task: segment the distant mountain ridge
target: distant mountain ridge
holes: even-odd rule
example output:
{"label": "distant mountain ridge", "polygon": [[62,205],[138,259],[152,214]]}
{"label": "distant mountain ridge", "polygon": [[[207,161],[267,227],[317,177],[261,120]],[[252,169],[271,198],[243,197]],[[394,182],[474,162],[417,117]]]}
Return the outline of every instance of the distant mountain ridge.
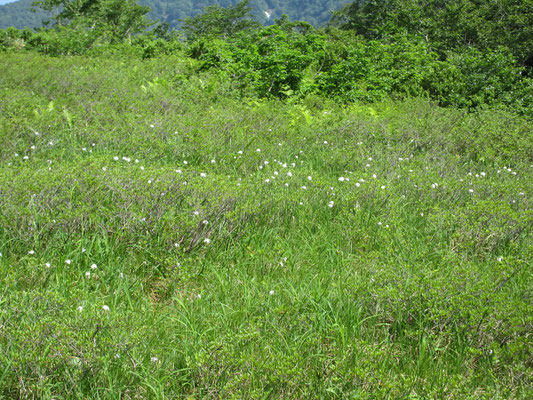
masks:
{"label": "distant mountain ridge", "polygon": [[[254,14],[261,23],[267,25],[273,22],[283,14],[287,14],[291,20],[304,20],[316,26],[322,25],[329,21],[332,11],[337,10],[343,5],[352,2],[347,0],[251,0],[250,5],[254,11]],[[227,7],[237,4],[240,0],[139,0],[139,3],[150,7],[152,11],[147,15],[150,19],[169,23],[171,27],[176,28],[180,26],[180,19],[201,13],[206,6],[217,4],[223,7]],[[33,0],[20,0],[0,6],[0,30],[12,26],[21,29],[25,27],[35,28],[42,26],[42,20],[50,20],[50,14],[39,10],[35,12],[30,11]]]}

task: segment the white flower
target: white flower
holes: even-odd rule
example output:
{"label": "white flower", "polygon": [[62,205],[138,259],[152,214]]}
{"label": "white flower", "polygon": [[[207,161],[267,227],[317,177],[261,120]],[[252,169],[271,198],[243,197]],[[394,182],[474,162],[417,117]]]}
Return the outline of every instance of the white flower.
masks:
{"label": "white flower", "polygon": [[160,362],[158,361],[160,360],[156,357],[151,357],[151,362],[156,363]]}
{"label": "white flower", "polygon": [[328,207],[332,208],[334,206],[334,202],[332,201],[331,200],[328,204]]}
{"label": "white flower", "polygon": [[84,151],[86,151],[88,150],[84,147],[83,146],[82,151],[86,152]]}
{"label": "white flower", "polygon": [[118,161],[119,159],[119,157],[117,156],[115,156],[113,157],[114,161]]}
{"label": "white flower", "polygon": [[144,166],[140,166],[140,168],[143,172],[145,170]]}
{"label": "white flower", "polygon": [[92,272],[88,271],[85,273],[86,278],[89,279],[90,279],[91,275],[91,273]]}
{"label": "white flower", "polygon": [[68,259],[64,262],[68,265],[70,265],[72,261],[69,259]]}
{"label": "white flower", "polygon": [[105,167],[102,167],[102,170],[105,171],[107,170],[107,167],[103,166]]}
{"label": "white flower", "polygon": [[148,181],[148,184],[151,184],[152,182],[152,181],[150,178]]}
{"label": "white flower", "polygon": [[207,220],[203,220],[202,222],[204,225],[208,225],[209,222]]}
{"label": "white flower", "polygon": [[109,306],[105,305],[104,306],[103,304],[102,309],[107,312],[110,311],[110,310]]}
{"label": "white flower", "polygon": [[97,268],[97,263],[96,265],[95,263],[90,266],[90,267],[92,270],[96,270]]}
{"label": "white flower", "polygon": [[345,178],[341,176],[341,177],[338,178],[338,181],[342,182],[345,181]]}
{"label": "white flower", "polygon": [[301,187],[301,189],[306,190],[307,188],[305,185]]}
{"label": "white flower", "polygon": [[381,188],[383,190],[387,187],[384,185],[382,185]]}
{"label": "white flower", "polygon": [[[50,263],[46,263],[45,265],[47,268],[51,268],[51,264]],[[0,255],[1,257],[1,253]]]}
{"label": "white flower", "polygon": [[82,312],[83,311],[83,307],[82,306],[78,306],[77,309],[78,312]]}
{"label": "white flower", "polygon": [[306,178],[310,181],[313,179],[311,178],[313,177],[309,176]]}
{"label": "white flower", "polygon": [[358,182],[357,181],[355,185],[357,186],[355,187],[360,187],[360,183]]}
{"label": "white flower", "polygon": [[270,290],[269,292],[269,296],[270,294],[271,296],[275,294],[275,291],[274,290]]}
{"label": "white flower", "polygon": [[211,243],[210,242],[210,239],[209,238],[205,238],[203,242],[207,244]]}
{"label": "white flower", "polygon": [[287,174],[287,176],[292,177],[292,173],[289,171]]}
{"label": "white flower", "polygon": [[473,189],[469,189],[469,192],[472,193],[475,191]]}
{"label": "white flower", "polygon": [[183,161],[184,165],[187,165],[188,163],[189,162],[185,160]]}
{"label": "white flower", "polygon": [[382,222],[378,222],[378,225],[381,226],[382,224]]}
{"label": "white flower", "polygon": [[119,276],[122,280],[124,277],[124,276],[123,272],[120,272]]}
{"label": "white flower", "polygon": [[503,258],[502,256],[498,257],[497,260],[498,262],[502,262]]}
{"label": "white flower", "polygon": [[237,154],[242,155],[243,153],[243,151],[241,150],[237,152],[239,153]]}
{"label": "white flower", "polygon": [[215,164],[213,163],[216,163],[216,161],[217,160],[213,159],[212,158],[211,163]]}
{"label": "white flower", "polygon": [[180,169],[178,169],[174,171],[177,172],[175,173],[182,174],[182,170]]}
{"label": "white flower", "polygon": [[433,183],[431,186],[431,188],[435,189],[436,187],[437,189],[438,185],[437,183]]}
{"label": "white flower", "polygon": [[322,142],[327,145],[329,143],[326,141]]}
{"label": "white flower", "polygon": [[268,179],[265,179],[266,184],[267,183],[270,183],[270,179],[266,178]]}
{"label": "white flower", "polygon": [[30,255],[34,255],[35,253],[35,251],[33,250],[31,250],[27,253]]}
{"label": "white flower", "polygon": [[262,149],[258,148],[257,147],[256,152],[261,152],[261,150]]}
{"label": "white flower", "polygon": [[81,251],[83,252],[81,253],[83,253],[87,252],[86,251],[85,247],[84,249],[83,247]]}
{"label": "white flower", "polygon": [[200,173],[200,176],[204,178],[206,177],[206,173]]}

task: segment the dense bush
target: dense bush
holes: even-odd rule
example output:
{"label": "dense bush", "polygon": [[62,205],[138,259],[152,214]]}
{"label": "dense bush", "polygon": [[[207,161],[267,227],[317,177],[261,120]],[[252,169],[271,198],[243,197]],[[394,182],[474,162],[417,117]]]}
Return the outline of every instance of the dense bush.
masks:
{"label": "dense bush", "polygon": [[[360,32],[360,20],[368,10],[364,7],[355,13],[354,5],[337,15],[337,21],[343,15],[345,19],[340,29],[331,27],[326,31],[318,31],[306,22],[291,22],[285,15],[269,27],[259,27],[251,15],[246,0],[233,7],[207,7],[204,14],[186,20],[185,32],[186,42],[176,31],[168,32],[168,25],[162,24],[149,31],[126,38],[123,34],[119,39],[108,31],[111,25],[107,17],[102,17],[101,28],[88,27],[87,20],[81,17],[69,25],[33,32],[29,30],[20,31],[12,28],[0,32],[0,50],[34,50],[47,55],[86,55],[90,56],[111,55],[145,59],[184,51],[189,57],[200,61],[198,73],[210,72],[212,79],[218,79],[238,89],[242,97],[254,96],[299,99],[311,94],[328,97],[344,103],[381,101],[386,98],[428,97],[441,105],[472,109],[485,105],[499,104],[532,116],[533,82],[522,65],[508,47],[450,45],[446,40],[429,40],[418,32],[408,33],[398,24],[385,30],[381,16],[373,16],[371,30]],[[399,0],[398,12],[407,12]],[[346,18],[350,10],[352,19]]]}

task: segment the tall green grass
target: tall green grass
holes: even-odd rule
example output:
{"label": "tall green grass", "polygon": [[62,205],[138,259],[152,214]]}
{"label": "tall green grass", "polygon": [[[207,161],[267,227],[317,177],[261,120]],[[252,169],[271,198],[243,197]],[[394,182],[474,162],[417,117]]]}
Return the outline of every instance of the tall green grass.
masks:
{"label": "tall green grass", "polygon": [[236,100],[232,88],[212,75],[197,75],[187,59],[175,57],[139,60],[65,57],[52,59],[32,54],[4,54],[0,60],[0,182],[0,398],[7,398],[481,398],[527,398],[531,396],[531,301],[533,137],[530,120],[495,108],[468,114],[420,100],[343,107],[316,96],[297,105],[267,100]]}

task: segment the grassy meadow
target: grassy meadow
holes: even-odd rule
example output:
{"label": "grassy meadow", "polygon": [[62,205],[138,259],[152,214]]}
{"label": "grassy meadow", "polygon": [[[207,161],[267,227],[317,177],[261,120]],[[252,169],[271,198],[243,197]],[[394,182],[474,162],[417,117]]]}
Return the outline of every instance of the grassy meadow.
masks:
{"label": "grassy meadow", "polygon": [[480,109],[475,112],[439,107],[425,99],[344,105],[316,96],[293,102],[239,97],[231,84],[208,72],[196,73],[195,61],[181,56],[159,57],[143,61],[117,57],[48,57],[30,53],[0,54],[0,370],[0,399],[526,399],[532,396],[533,132],[531,120],[499,108]]}

